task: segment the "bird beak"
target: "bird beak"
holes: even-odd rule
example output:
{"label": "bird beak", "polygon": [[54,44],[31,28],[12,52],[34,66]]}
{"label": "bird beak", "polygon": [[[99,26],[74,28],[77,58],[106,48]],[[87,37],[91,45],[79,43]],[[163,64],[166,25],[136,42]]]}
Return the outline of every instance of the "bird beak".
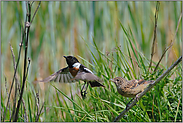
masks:
{"label": "bird beak", "polygon": [[67,56],[62,56],[65,58],[67,58]]}

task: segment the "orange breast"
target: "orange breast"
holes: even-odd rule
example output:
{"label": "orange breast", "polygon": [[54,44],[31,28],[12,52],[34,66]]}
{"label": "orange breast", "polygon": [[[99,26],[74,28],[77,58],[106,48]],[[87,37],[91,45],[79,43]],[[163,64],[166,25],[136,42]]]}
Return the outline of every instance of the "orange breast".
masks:
{"label": "orange breast", "polygon": [[76,76],[78,71],[79,71],[79,68],[78,68],[72,67],[74,68],[69,68],[69,71],[74,78]]}

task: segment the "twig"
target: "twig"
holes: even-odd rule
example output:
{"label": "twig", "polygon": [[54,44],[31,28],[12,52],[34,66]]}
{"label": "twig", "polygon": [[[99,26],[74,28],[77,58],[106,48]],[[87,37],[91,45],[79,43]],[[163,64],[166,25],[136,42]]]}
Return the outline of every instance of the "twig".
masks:
{"label": "twig", "polygon": [[[34,14],[30,23],[32,23],[33,20],[40,6],[41,2],[41,0],[38,5],[36,10],[35,10]],[[32,7],[32,5],[34,1],[33,1],[31,5]]]}
{"label": "twig", "polygon": [[[183,56],[179,57],[179,59],[170,66],[161,76],[158,77],[160,78],[158,78],[150,85],[140,94],[138,95],[138,99],[142,98],[142,96],[143,96],[152,88],[160,81],[175,67],[178,63],[182,61],[182,57]],[[116,117],[114,121],[115,122],[121,119],[127,111],[133,107],[137,102],[137,101],[135,98],[129,105],[127,109],[128,110],[124,109],[119,115],[119,116]]]}
{"label": "twig", "polygon": [[152,61],[154,53],[154,50],[156,38],[156,32],[157,26],[158,14],[160,2],[158,0],[156,6],[155,19],[154,31],[153,44],[152,45],[151,58],[149,66],[149,70],[151,66],[152,65]]}
{"label": "twig", "polygon": [[161,57],[156,66],[154,70],[154,73],[156,71],[160,63],[164,56],[166,52],[173,44],[172,42],[170,45],[170,46],[165,49]]}
{"label": "twig", "polygon": [[29,34],[31,22],[32,22],[34,17],[37,12],[38,9],[40,5],[40,2],[36,10],[32,19],[31,21],[31,7],[33,3],[31,4],[30,4],[29,0],[26,4],[27,11],[25,24],[25,28],[27,28],[26,33],[25,49],[24,65],[23,79],[23,83],[21,89],[20,96],[18,102],[16,111],[15,116],[13,120],[15,122],[16,122],[18,118],[18,114],[19,110],[23,95],[25,83],[27,77],[29,65],[30,63],[30,59],[28,59],[29,63],[26,71],[27,61],[27,56],[28,44]]}
{"label": "twig", "polygon": [[30,6],[32,7],[32,6],[34,2],[33,0]]}
{"label": "twig", "polygon": [[[25,33],[26,28],[24,27],[23,33],[20,45],[19,44],[20,48],[18,55],[18,58],[15,71],[14,72],[13,80],[12,81],[9,93],[8,97],[8,101],[7,102],[6,107],[8,107],[8,104],[10,103],[8,103],[10,99],[10,94],[11,96],[12,89],[14,82],[14,81],[16,74],[19,63],[21,53],[22,45],[24,39]],[[4,113],[3,120],[1,121],[5,122],[4,121],[6,117],[7,108]],[[11,122],[11,119],[10,120]]]}
{"label": "twig", "polygon": [[175,34],[173,40],[172,39],[171,42],[170,46],[165,49],[159,61],[154,70],[154,73],[156,71],[159,65],[167,50],[173,45],[173,41],[175,41],[176,36],[178,31],[178,26],[179,28],[180,21],[182,17],[182,13],[179,18],[178,23]]}
{"label": "twig", "polygon": [[[16,105],[17,91],[18,87],[17,89],[18,83],[17,73],[15,76],[15,93],[13,103],[13,109],[12,113],[10,117],[10,122],[11,120],[13,115],[15,111]],[[12,46],[11,45],[10,43],[10,49],[12,54],[13,60],[14,72],[16,69],[15,57]]]}
{"label": "twig", "polygon": [[26,73],[27,58],[27,53],[28,45],[28,41],[29,37],[28,39],[29,35],[30,25],[28,27],[27,23],[29,24],[31,19],[31,8],[29,0],[27,3],[28,8],[27,12],[28,12],[26,17],[28,18],[28,23],[27,21],[26,24],[26,29],[27,27],[26,34],[25,49],[24,65],[23,79],[23,83],[21,89],[20,95],[17,106],[15,116],[13,119],[13,122],[16,122],[18,118],[18,114],[21,102],[22,102],[22,98],[24,90],[25,83],[26,79],[26,75],[27,71]]}
{"label": "twig", "polygon": [[182,13],[181,13],[179,18],[178,25],[177,26],[175,35],[173,41],[175,41],[176,35],[178,31],[178,28],[180,24],[182,16]]}
{"label": "twig", "polygon": [[25,121],[23,122],[28,122],[28,116],[26,111],[25,104],[24,100],[22,98],[22,101],[24,109],[25,115],[24,114]]}
{"label": "twig", "polygon": [[[13,50],[13,49],[11,45],[11,43],[8,44],[10,44],[10,48],[12,55],[13,61],[14,71],[16,68],[15,56]],[[15,76],[15,82],[17,82],[18,81],[17,74]]]}
{"label": "twig", "polygon": [[28,64],[26,74],[26,79],[27,77],[30,64],[30,58],[28,56]]}
{"label": "twig", "polygon": [[39,118],[40,115],[43,109],[45,102],[43,102],[43,104],[38,114],[37,115],[35,122],[38,122]]}
{"label": "twig", "polygon": [[36,120],[38,120],[38,117],[37,119],[39,112],[39,93],[40,92],[36,93],[37,102],[36,100],[37,111]]}

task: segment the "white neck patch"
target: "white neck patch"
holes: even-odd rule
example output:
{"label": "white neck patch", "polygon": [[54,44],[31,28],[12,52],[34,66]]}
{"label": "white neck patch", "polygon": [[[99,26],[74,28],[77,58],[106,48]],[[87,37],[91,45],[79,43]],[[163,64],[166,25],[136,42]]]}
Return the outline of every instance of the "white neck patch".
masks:
{"label": "white neck patch", "polygon": [[94,74],[92,71],[87,68],[84,68],[85,70],[93,74]]}
{"label": "white neck patch", "polygon": [[74,62],[73,67],[78,68],[79,68],[81,64],[79,63],[75,63]]}

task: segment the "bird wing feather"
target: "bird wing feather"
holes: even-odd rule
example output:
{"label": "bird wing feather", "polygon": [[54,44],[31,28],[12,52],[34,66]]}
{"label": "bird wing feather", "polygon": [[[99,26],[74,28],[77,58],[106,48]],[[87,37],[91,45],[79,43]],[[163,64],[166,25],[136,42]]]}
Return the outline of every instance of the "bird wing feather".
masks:
{"label": "bird wing feather", "polygon": [[74,78],[70,73],[69,71],[69,67],[64,67],[66,68],[61,69],[58,71],[54,73],[48,77],[42,80],[34,81],[37,82],[48,82],[52,81],[57,82],[66,83],[77,82],[74,80],[70,80]]}

